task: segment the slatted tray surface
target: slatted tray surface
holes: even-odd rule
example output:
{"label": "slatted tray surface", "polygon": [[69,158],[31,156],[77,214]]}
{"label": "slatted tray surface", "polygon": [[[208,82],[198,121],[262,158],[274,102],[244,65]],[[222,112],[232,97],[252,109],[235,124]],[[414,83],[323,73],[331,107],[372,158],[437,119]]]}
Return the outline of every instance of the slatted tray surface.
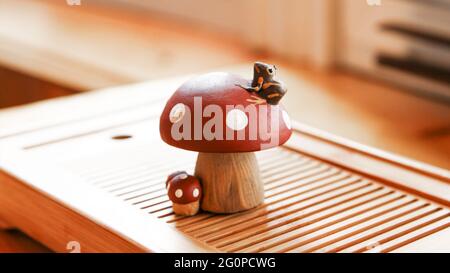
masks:
{"label": "slatted tray surface", "polygon": [[[435,245],[429,241],[436,235],[440,236],[435,242],[447,242],[450,234],[449,189],[449,175],[447,170],[435,169],[407,161],[402,163],[331,143],[327,137],[314,137],[305,131],[297,130],[285,146],[257,153],[265,189],[265,203],[249,211],[228,215],[203,213],[190,217],[175,216],[166,195],[165,180],[168,174],[177,170],[193,171],[197,154],[168,146],[159,139],[158,116],[168,96],[185,78],[146,84],[124,87],[38,104],[27,108],[3,112],[0,122],[7,126],[0,127],[0,169],[17,178],[15,183],[22,183],[33,189],[33,194],[43,195],[65,206],[64,210],[43,198],[51,209],[31,202],[23,203],[23,198],[37,198],[19,193],[3,195],[1,214],[9,215],[10,221],[21,213],[15,224],[59,251],[68,240],[85,238],[83,243],[93,251],[128,250],[120,241],[119,248],[113,248],[112,238],[95,243],[99,236],[91,228],[87,228],[83,219],[102,227],[115,234],[139,249],[146,251],[213,251],[236,252],[378,252],[435,250]],[[1,180],[4,190],[30,192]],[[419,247],[407,248],[419,242],[425,242]],[[36,221],[36,214],[46,218]],[[68,233],[60,237],[61,229]],[[54,235],[47,237],[51,228]],[[450,246],[444,246],[444,250],[450,251]],[[5,207],[15,207],[5,212]],[[67,209],[76,213],[69,215]],[[45,219],[47,226],[41,224]]]}
{"label": "slatted tray surface", "polygon": [[139,146],[135,147],[131,145],[133,138],[122,141],[129,142],[122,151],[101,157],[72,161],[66,164],[88,183],[112,195],[138,210],[142,210],[184,233],[213,247],[218,251],[237,252],[389,252],[435,232],[448,228],[450,224],[450,214],[448,209],[423,199],[386,186],[377,182],[286,148],[278,148],[257,153],[265,188],[265,201],[263,205],[249,211],[230,215],[219,215],[204,212],[192,217],[177,216],[173,212],[165,188],[165,177],[174,170],[187,170],[192,172],[195,162],[195,153],[177,151],[168,147],[157,151],[164,157],[148,156],[155,151],[152,147]]}

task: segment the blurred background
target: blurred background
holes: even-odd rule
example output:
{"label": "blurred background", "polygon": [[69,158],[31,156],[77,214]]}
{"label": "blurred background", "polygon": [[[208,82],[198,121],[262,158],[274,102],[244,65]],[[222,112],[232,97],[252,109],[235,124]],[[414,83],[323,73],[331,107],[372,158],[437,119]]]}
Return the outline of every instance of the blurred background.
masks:
{"label": "blurred background", "polygon": [[450,0],[444,0],[176,0],[0,0],[0,108],[15,106],[50,98],[135,82],[216,70],[225,70],[251,76],[253,61],[260,60],[276,64],[279,68],[279,76],[290,88],[284,102],[294,119],[356,141],[447,168],[450,163]]}
{"label": "blurred background", "polygon": [[[239,73],[251,78],[253,61],[258,60],[276,64],[279,69],[279,78],[286,82],[290,89],[283,102],[293,118],[299,121],[346,138],[444,168],[450,169],[450,0],[164,0],[0,0],[0,116],[4,108],[22,105],[40,100],[114,86],[175,76],[221,70]],[[0,244],[15,244],[21,241],[1,240]]]}

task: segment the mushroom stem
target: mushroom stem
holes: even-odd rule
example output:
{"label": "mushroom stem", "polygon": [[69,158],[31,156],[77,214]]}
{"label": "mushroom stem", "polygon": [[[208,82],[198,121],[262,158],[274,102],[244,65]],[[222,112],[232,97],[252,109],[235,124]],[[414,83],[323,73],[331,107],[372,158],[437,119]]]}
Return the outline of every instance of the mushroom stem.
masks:
{"label": "mushroom stem", "polygon": [[190,203],[185,204],[181,204],[173,203],[173,211],[178,215],[191,216],[197,214],[197,213],[199,210],[199,201],[195,201]]}
{"label": "mushroom stem", "polygon": [[204,153],[200,152],[198,156],[194,175],[201,179],[203,194],[203,199],[201,204],[201,208],[206,211],[221,213],[231,213],[250,209],[262,203],[264,199],[264,191],[260,176],[258,163],[253,152],[241,153]]}

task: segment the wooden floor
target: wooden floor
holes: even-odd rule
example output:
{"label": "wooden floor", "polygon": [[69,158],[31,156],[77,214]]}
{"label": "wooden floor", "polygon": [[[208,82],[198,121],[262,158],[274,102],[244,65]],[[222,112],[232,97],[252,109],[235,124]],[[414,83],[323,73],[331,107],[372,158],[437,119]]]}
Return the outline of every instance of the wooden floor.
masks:
{"label": "wooden floor", "polygon": [[[54,5],[49,1],[36,1],[25,4],[20,1],[0,0],[0,65],[8,70],[19,71],[58,85],[69,90],[81,91],[145,80],[150,80],[168,76],[214,70],[225,70],[251,76],[251,60],[260,59],[277,64],[280,69],[279,77],[283,79],[290,88],[283,102],[294,119],[350,139],[445,168],[450,169],[450,107],[415,95],[405,90],[376,81],[362,75],[357,75],[343,70],[323,71],[303,65],[292,64],[286,60],[255,54],[241,48],[238,42],[199,30],[173,24],[164,24],[158,19],[120,13],[114,10],[100,10],[87,5],[76,11],[64,5]],[[47,252],[46,248],[17,231],[0,231],[0,252]],[[26,34],[17,31],[9,25],[19,20],[22,27],[29,30]],[[91,33],[92,25],[104,35],[92,37]],[[50,24],[36,22],[52,22],[60,27],[47,29]],[[117,37],[127,37],[127,43],[117,41]],[[42,33],[46,33],[47,40],[39,38]],[[0,76],[0,84],[4,87],[4,79]],[[35,20],[44,16],[47,20]],[[62,35],[68,31],[73,35]]]}

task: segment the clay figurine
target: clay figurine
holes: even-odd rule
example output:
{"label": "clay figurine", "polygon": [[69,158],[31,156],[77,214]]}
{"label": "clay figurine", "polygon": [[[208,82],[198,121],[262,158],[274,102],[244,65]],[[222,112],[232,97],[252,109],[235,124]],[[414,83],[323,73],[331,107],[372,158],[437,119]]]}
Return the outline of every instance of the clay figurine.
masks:
{"label": "clay figurine", "polygon": [[195,215],[199,211],[202,192],[201,186],[199,181],[195,176],[189,175],[184,171],[178,171],[168,176],[166,182],[166,186],[169,198],[173,204],[173,210],[175,214],[189,216]]}
{"label": "clay figurine", "polygon": [[[278,104],[282,97],[286,94],[287,90],[284,84],[280,82],[273,79],[276,74],[277,69],[275,65],[271,65],[260,62],[255,62],[254,67],[254,73],[252,82],[251,86],[237,85],[250,92],[255,92],[258,96],[266,101],[270,104],[274,105]],[[259,102],[258,98],[255,98],[257,102]]]}
{"label": "clay figurine", "polygon": [[[258,96],[258,101],[255,100],[255,93],[241,87],[252,86],[252,82],[239,76],[227,73],[219,72],[205,74],[193,78],[181,85],[167,102],[160,118],[160,134],[163,141],[172,146],[187,150],[199,152],[197,159],[194,175],[201,181],[202,191],[201,208],[206,211],[218,213],[232,213],[251,209],[261,204],[264,200],[264,189],[255,152],[275,147],[281,145],[287,141],[291,135],[291,124],[289,116],[281,104],[276,104],[285,92],[283,85],[273,81],[273,85],[269,85],[271,78],[265,74],[276,67],[260,63],[256,63],[254,67],[255,71],[261,73],[263,80],[256,79],[257,84],[254,89],[259,94],[267,94],[266,100]],[[281,95],[268,97],[271,93]]]}

